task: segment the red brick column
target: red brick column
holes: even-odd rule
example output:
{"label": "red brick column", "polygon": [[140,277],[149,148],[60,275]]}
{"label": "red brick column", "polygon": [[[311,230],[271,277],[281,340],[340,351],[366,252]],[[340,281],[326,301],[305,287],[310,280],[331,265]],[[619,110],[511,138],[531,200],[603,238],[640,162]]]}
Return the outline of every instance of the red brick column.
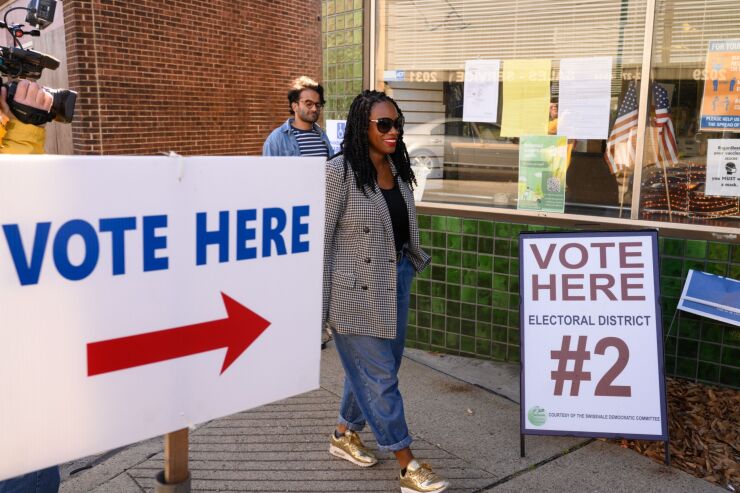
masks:
{"label": "red brick column", "polygon": [[268,133],[288,116],[287,92],[290,80],[299,75],[307,75],[319,80],[321,72],[320,0],[169,1],[151,0],[64,0],[64,10],[70,87],[79,93],[73,132],[74,153],[79,154],[155,154],[172,150],[185,155],[223,155],[260,154],[262,144]]}

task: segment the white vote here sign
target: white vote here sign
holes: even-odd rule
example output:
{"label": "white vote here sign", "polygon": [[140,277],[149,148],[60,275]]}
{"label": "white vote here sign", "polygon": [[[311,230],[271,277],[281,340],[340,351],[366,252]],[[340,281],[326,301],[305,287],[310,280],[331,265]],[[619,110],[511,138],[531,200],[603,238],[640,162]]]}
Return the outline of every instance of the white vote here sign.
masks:
{"label": "white vote here sign", "polygon": [[319,386],[320,334],[324,215],[324,162],[323,158],[3,156],[0,160],[0,397],[0,479],[118,447],[314,389]]}

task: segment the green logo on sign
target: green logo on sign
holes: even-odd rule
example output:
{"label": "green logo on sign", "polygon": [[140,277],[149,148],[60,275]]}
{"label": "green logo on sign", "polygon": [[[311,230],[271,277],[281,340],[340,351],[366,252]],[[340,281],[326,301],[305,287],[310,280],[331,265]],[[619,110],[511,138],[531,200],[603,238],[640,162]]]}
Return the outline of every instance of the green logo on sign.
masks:
{"label": "green logo on sign", "polygon": [[542,426],[546,422],[547,418],[547,414],[544,408],[538,406],[534,406],[529,410],[528,415],[528,419],[530,423],[536,426]]}

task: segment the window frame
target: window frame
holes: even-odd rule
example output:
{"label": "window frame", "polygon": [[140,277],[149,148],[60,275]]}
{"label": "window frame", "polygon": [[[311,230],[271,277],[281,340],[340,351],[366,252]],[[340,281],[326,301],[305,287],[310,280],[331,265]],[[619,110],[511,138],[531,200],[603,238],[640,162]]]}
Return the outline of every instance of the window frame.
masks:
{"label": "window frame", "polygon": [[[707,224],[691,224],[687,223],[655,221],[639,219],[642,178],[647,124],[649,120],[649,94],[650,84],[640,84],[636,156],[633,176],[630,218],[620,218],[584,215],[569,213],[559,213],[498,208],[494,206],[467,205],[420,201],[416,206],[421,214],[435,214],[484,219],[504,220],[512,222],[581,229],[655,229],[672,237],[734,242],[740,240],[740,228]],[[365,0],[367,14],[364,19],[364,28],[368,33],[366,39],[370,48],[366,50],[367,86],[371,90],[376,89],[376,75],[385,58],[384,53],[377,53],[381,43],[379,36],[385,9],[385,0]],[[642,53],[641,80],[651,80],[655,26],[658,4],[657,0],[647,0],[646,10],[643,49]]]}

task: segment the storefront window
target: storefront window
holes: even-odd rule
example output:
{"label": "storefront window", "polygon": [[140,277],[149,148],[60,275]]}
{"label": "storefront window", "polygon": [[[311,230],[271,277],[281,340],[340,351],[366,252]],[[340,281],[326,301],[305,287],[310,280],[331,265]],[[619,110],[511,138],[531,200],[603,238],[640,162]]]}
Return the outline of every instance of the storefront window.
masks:
{"label": "storefront window", "polygon": [[740,222],[740,57],[740,3],[706,0],[660,0],[657,6],[651,68],[651,110],[645,143],[640,198],[640,218],[663,221],[696,223],[739,227]]}
{"label": "storefront window", "polygon": [[[589,2],[505,0],[500,2],[459,0],[403,1],[385,0],[378,7],[376,86],[392,93],[406,115],[405,141],[414,164],[430,169],[423,197],[424,202],[443,202],[617,217],[630,217],[628,190],[634,167],[611,167],[605,158],[608,135],[617,114],[619,100],[640,76],[645,25],[646,0],[602,0]],[[561,84],[561,66],[574,68],[596,82],[596,86],[572,78]],[[471,69],[489,71],[477,89],[471,89]],[[571,117],[570,135],[564,133],[563,115],[580,115],[581,129]],[[548,146],[559,139],[547,134],[561,134],[556,153],[536,152],[542,145]],[[595,90],[594,99],[572,97],[581,87],[584,92]],[[539,162],[550,154],[559,156],[559,162]],[[522,154],[530,156],[526,172],[520,164]],[[486,105],[492,113],[477,110]]]}

